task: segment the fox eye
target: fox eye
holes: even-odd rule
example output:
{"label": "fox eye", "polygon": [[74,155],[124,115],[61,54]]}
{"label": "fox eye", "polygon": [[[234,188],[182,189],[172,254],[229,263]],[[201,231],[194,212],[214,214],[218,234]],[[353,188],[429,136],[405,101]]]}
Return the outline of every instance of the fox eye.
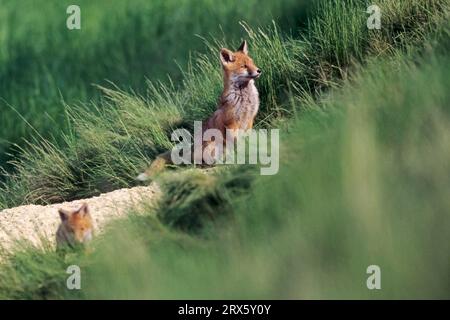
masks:
{"label": "fox eye", "polygon": [[241,68],[247,68],[247,66],[246,65],[242,65]]}

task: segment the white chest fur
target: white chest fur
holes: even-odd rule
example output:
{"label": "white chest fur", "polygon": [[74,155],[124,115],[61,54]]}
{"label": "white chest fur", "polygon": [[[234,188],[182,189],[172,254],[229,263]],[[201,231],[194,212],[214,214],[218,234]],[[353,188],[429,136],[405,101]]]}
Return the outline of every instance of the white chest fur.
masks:
{"label": "white chest fur", "polygon": [[240,123],[243,129],[247,128],[248,123],[249,123],[253,120],[257,113],[259,108],[259,95],[256,87],[253,80],[250,80],[248,84],[244,87],[236,86],[231,88],[226,98],[228,104],[233,107],[235,120]]}

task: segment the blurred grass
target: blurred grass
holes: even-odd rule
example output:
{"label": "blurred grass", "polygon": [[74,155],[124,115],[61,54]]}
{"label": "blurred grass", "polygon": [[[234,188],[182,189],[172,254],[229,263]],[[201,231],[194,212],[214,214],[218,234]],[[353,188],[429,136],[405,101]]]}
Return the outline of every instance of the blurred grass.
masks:
{"label": "blurred grass", "polygon": [[[193,170],[169,171],[159,180],[165,193],[158,206],[118,222],[92,244],[95,249],[90,255],[76,254],[67,261],[55,257],[50,248],[20,250],[0,264],[0,298],[231,298],[235,299],[302,298],[449,298],[450,242],[448,238],[450,134],[449,94],[448,87],[450,36],[447,1],[410,1],[404,4],[392,1],[381,2],[387,10],[385,28],[379,33],[368,32],[362,19],[352,18],[365,6],[356,1],[341,2],[327,1],[327,10],[318,10],[303,39],[292,38],[280,33],[276,27],[261,30],[247,29],[252,54],[265,73],[258,85],[264,102],[258,124],[262,127],[281,126],[280,172],[274,176],[257,176],[253,167],[229,167],[207,176]],[[210,112],[220,89],[220,74],[214,61],[218,44],[212,43],[210,55],[200,55],[184,76],[182,91],[157,83],[150,84],[151,98],[139,98],[117,90],[106,90],[105,106],[89,112],[70,108],[73,130],[66,137],[67,146],[61,150],[43,142],[17,163],[18,172],[3,189],[2,205],[26,202],[52,202],[85,195],[129,182],[135,169],[170,144],[166,134],[171,129]],[[82,291],[67,291],[62,284],[66,276],[63,264],[79,264],[83,269]],[[368,291],[366,268],[373,264],[381,266],[382,290]],[[327,28],[337,23],[336,18],[343,22],[339,29]]]}
{"label": "blurred grass", "polygon": [[[307,105],[306,110],[283,131],[280,173],[274,176],[245,177],[245,167],[221,171],[212,176],[188,171],[174,177],[168,174],[163,185],[176,202],[162,200],[158,208],[148,209],[144,216],[136,215],[117,223],[102,237],[95,242],[95,251],[92,256],[81,255],[75,261],[83,267],[82,290],[75,293],[62,287],[63,275],[61,260],[54,260],[52,252],[30,250],[15,255],[9,262],[14,268],[0,267],[0,297],[57,298],[176,298],[309,299],[386,298],[390,299],[449,298],[450,242],[448,238],[449,223],[448,216],[450,184],[447,178],[450,171],[450,111],[448,107],[450,95],[447,89],[450,60],[447,54],[429,53],[422,57],[399,54],[392,58],[376,59],[344,84],[344,88]],[[253,180],[252,187],[238,197],[233,195],[226,200],[230,207],[226,210],[219,199],[234,190],[226,183],[233,176],[249,181]],[[382,289],[371,291],[366,288],[366,267],[373,264],[381,266]],[[205,222],[199,235],[197,227],[185,229],[171,223],[174,207],[190,222],[200,219]],[[56,278],[52,268],[44,269],[40,277],[31,276],[31,285],[21,281],[48,265],[62,269]],[[214,206],[215,198],[219,200],[215,210],[209,211],[197,205],[202,197],[205,205]],[[177,188],[181,184],[191,184],[187,189]],[[226,214],[225,219],[217,221],[221,212]],[[48,295],[41,293],[44,287]]]}
{"label": "blurred grass", "polygon": [[35,129],[45,138],[58,142],[62,142],[61,131],[67,132],[68,125],[63,101],[69,104],[101,100],[101,92],[92,84],[110,85],[108,80],[127,91],[145,95],[147,91],[146,78],[167,82],[167,74],[177,84],[182,78],[181,68],[187,68],[190,51],[204,51],[204,41],[199,36],[225,38],[229,40],[238,40],[244,35],[238,23],[243,19],[255,27],[268,24],[272,19],[277,20],[283,30],[296,32],[305,20],[305,9],[309,5],[304,1],[236,1],[218,2],[210,0],[188,1],[156,0],[152,1],[136,0],[131,1],[109,0],[88,1],[82,0],[77,2],[81,9],[81,30],[69,31],[66,27],[66,9],[72,2],[64,0],[1,0],[0,12],[0,165],[11,171],[12,166],[5,163],[19,154],[21,149],[13,147],[15,143],[22,147],[26,146],[24,139],[29,140],[36,137]]}

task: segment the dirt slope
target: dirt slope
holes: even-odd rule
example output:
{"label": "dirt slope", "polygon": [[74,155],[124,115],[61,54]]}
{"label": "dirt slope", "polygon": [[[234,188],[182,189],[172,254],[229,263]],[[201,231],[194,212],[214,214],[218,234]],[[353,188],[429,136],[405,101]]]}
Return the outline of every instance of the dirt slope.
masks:
{"label": "dirt slope", "polygon": [[0,244],[4,249],[9,250],[17,239],[20,241],[25,239],[30,241],[38,247],[41,243],[41,237],[49,239],[53,245],[55,242],[55,234],[60,220],[58,212],[58,208],[78,208],[84,201],[88,204],[95,222],[96,232],[100,233],[108,222],[127,213],[130,208],[138,207],[143,200],[147,203],[157,199],[161,192],[157,184],[153,183],[145,187],[136,187],[128,189],[121,189],[92,198],[44,206],[36,205],[28,205],[7,209],[0,211]]}

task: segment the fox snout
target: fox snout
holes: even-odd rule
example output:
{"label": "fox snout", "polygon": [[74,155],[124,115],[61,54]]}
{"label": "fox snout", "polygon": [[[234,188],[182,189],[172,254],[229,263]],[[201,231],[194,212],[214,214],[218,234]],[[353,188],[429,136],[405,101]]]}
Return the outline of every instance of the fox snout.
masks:
{"label": "fox snout", "polygon": [[262,72],[259,68],[254,71],[250,73],[249,71],[249,77],[250,77],[254,79],[258,78],[261,74]]}
{"label": "fox snout", "polygon": [[257,79],[261,75],[261,71],[260,69],[255,67],[255,69],[251,70],[252,69],[248,69],[241,73],[238,73],[233,77],[232,78],[238,81],[247,81],[250,79]]}
{"label": "fox snout", "polygon": [[79,231],[75,233],[75,238],[78,243],[85,243],[91,240],[92,240],[92,230],[88,229],[86,230],[79,230]]}

